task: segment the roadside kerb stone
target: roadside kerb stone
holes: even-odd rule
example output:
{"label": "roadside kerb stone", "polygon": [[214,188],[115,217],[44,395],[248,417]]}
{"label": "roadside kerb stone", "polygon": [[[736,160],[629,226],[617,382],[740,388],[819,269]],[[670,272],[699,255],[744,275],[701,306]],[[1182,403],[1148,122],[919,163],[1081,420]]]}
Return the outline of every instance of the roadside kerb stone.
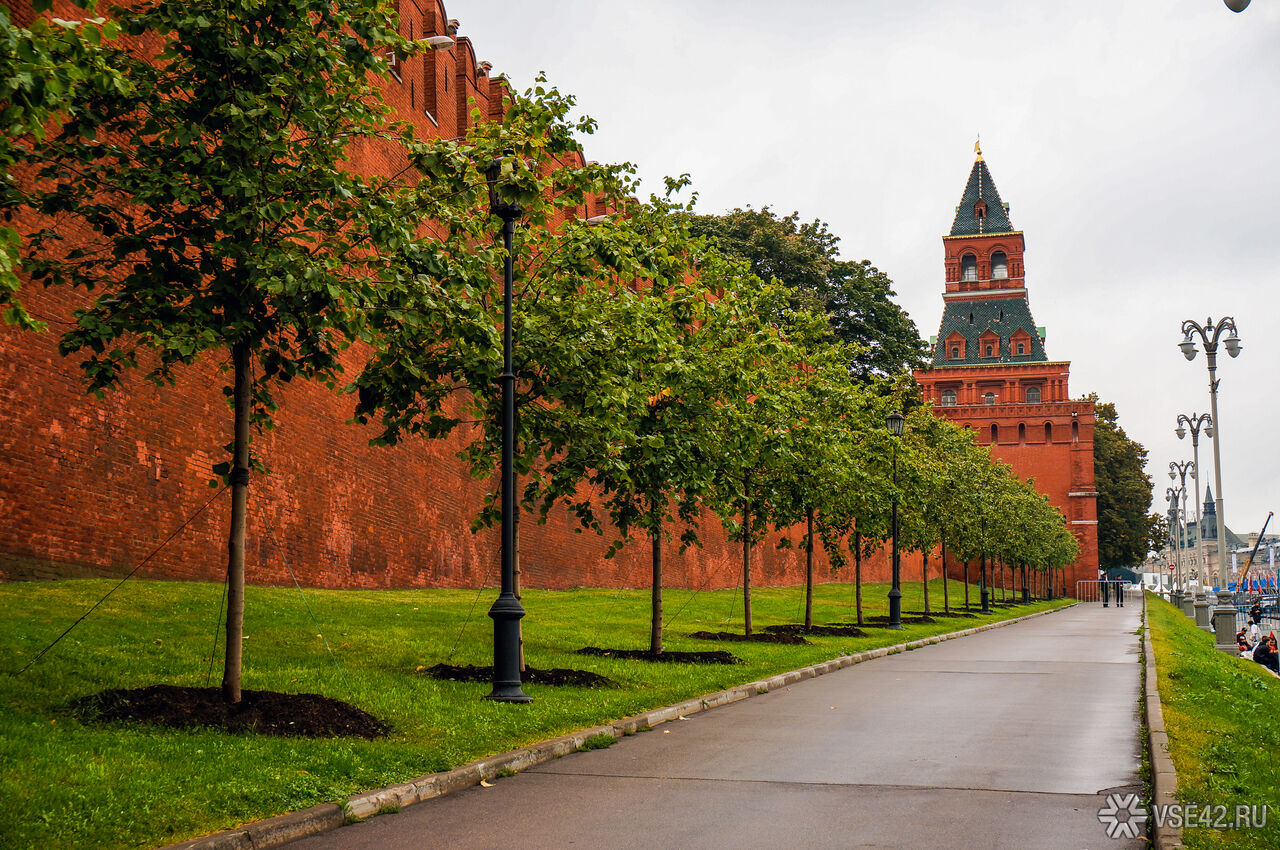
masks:
{"label": "roadside kerb stone", "polygon": [[[1144,711],[1148,737],[1147,744],[1150,759],[1153,806],[1172,805],[1178,803],[1177,792],[1178,782],[1176,772],[1168,751],[1168,735],[1165,727],[1157,685],[1157,673],[1145,593],[1144,596]],[[1154,846],[1159,850],[1172,850],[1183,847],[1181,827],[1175,828],[1167,819],[1163,825],[1153,825]]]}
{"label": "roadside kerb stone", "polygon": [[493,779],[503,770],[520,771],[574,752],[588,739],[602,734],[617,738],[709,709],[726,705],[876,658],[974,634],[1073,607],[1066,606],[958,631],[865,651],[841,657],[615,721],[610,724],[577,731],[513,751],[490,756],[449,771],[427,775],[399,784],[350,796],[344,806],[323,804],[164,847],[160,850],[263,850],[342,826],[352,819],[360,820],[448,794]]}

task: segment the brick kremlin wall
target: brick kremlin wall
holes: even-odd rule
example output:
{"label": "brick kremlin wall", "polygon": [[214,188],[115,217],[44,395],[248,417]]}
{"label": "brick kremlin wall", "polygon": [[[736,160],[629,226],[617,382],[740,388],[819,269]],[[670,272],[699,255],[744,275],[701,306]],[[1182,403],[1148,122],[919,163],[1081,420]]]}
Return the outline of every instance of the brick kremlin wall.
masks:
{"label": "brick kremlin wall", "polygon": [[[57,339],[84,293],[26,287],[20,295],[32,314],[50,324],[43,335],[0,327],[0,577],[13,579],[125,573],[160,546],[139,576],[220,581],[225,571],[229,494],[208,486],[212,465],[225,460],[232,418],[220,388],[231,379],[220,370],[226,357],[208,357],[178,374],[177,386],[158,389],[130,374],[122,389],[97,400],[83,392],[77,360],[58,355]],[[247,579],[255,584],[291,582],[285,559],[303,585],[330,587],[470,587],[498,582],[497,530],[469,531],[487,485],[472,479],[456,456],[464,438],[412,442],[393,448],[367,446],[373,430],[347,424],[353,404],[321,386],[301,382],[279,388],[277,428],[255,439],[256,449],[272,472],[254,476],[250,490]],[[500,115],[503,84],[478,62],[472,44],[451,27],[442,4],[401,1],[402,30],[411,37],[447,33],[457,38],[454,48],[405,61],[384,95],[399,119],[413,122],[424,135],[452,138],[465,132],[473,106],[490,119]],[[602,558],[610,538],[578,532],[569,516],[556,511],[545,525],[522,522],[520,561],[525,587],[648,586],[647,544],[634,543],[612,560]],[[711,516],[703,525],[704,546],[680,555],[674,545],[666,553],[668,585],[716,589],[741,583],[741,553]],[[773,540],[756,548],[752,583],[777,586],[804,581],[803,552],[777,549]],[[381,172],[397,164],[379,151],[357,151],[356,168]],[[886,580],[888,562],[882,553],[863,565],[866,580]],[[18,24],[31,21],[30,4],[6,2]],[[59,1],[53,14],[75,19],[77,7]],[[828,578],[828,562],[820,556],[818,576]],[[346,363],[350,375],[360,366],[355,354]],[[213,497],[213,504],[189,521]]]}

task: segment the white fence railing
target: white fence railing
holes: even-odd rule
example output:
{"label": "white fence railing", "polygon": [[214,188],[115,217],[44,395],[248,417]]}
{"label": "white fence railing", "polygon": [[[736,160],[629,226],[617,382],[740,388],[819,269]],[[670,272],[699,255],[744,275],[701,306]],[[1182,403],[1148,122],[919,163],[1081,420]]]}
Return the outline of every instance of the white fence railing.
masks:
{"label": "white fence railing", "polygon": [[1107,605],[1118,605],[1123,606],[1125,602],[1141,603],[1141,588],[1126,589],[1126,583],[1122,581],[1077,580],[1075,590],[1075,598],[1082,601],[1093,602],[1101,602]]}

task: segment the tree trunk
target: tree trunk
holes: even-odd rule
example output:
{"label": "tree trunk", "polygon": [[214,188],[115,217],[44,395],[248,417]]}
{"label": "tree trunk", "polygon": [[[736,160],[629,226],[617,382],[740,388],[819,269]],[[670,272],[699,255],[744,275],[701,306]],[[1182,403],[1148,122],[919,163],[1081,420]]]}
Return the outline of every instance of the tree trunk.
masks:
{"label": "tree trunk", "polygon": [[856,609],[857,625],[864,626],[862,591],[861,553],[860,538],[860,534],[854,531],[855,583]]}
{"label": "tree trunk", "polygon": [[744,603],[744,635],[750,637],[753,633],[750,574],[751,538],[751,507],[749,491],[749,476],[744,479],[743,524],[743,581]]}
{"label": "tree trunk", "polygon": [[941,564],[942,586],[944,597],[944,613],[949,613],[948,579],[945,540],[945,531],[941,535]]}
{"label": "tree trunk", "polygon": [[663,576],[662,553],[662,531],[660,518],[655,517],[651,535],[652,590],[651,595],[651,628],[650,651],[655,654],[663,652],[662,636],[663,632]]}
{"label": "tree trunk", "polygon": [[813,584],[814,572],[814,508],[808,508],[807,513],[806,575],[806,594],[804,624],[806,630],[812,629]]}
{"label": "tree trunk", "polygon": [[965,607],[966,613],[970,607],[970,598],[969,575],[970,562],[967,559],[964,563],[963,574]]}
{"label": "tree trunk", "polygon": [[928,571],[927,571],[929,556],[927,551],[923,551],[922,571],[923,604],[924,614],[927,616],[930,612],[928,578]]}
{"label": "tree trunk", "polygon": [[250,427],[250,350],[244,342],[233,345],[232,355],[234,374],[234,431],[233,460],[231,474],[232,502],[228,548],[226,645],[222,694],[225,701],[233,704],[241,702],[241,681],[245,572],[245,549],[249,467]]}

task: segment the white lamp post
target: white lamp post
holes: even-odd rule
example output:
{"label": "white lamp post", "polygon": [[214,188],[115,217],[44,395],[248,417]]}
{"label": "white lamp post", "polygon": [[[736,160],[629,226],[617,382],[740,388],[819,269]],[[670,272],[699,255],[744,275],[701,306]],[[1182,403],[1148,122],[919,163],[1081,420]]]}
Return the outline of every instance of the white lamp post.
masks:
{"label": "white lamp post", "polygon": [[1242,348],[1233,317],[1223,317],[1215,324],[1210,316],[1203,326],[1192,320],[1186,320],[1181,324],[1184,337],[1179,346],[1188,361],[1195,359],[1198,349],[1193,335],[1198,335],[1206,353],[1210,389],[1212,433],[1215,473],[1217,541],[1219,585],[1217,605],[1213,613],[1217,649],[1235,655],[1235,608],[1228,586],[1224,507],[1220,454],[1220,419],[1217,407],[1216,355],[1220,338],[1229,356],[1236,357]]}

